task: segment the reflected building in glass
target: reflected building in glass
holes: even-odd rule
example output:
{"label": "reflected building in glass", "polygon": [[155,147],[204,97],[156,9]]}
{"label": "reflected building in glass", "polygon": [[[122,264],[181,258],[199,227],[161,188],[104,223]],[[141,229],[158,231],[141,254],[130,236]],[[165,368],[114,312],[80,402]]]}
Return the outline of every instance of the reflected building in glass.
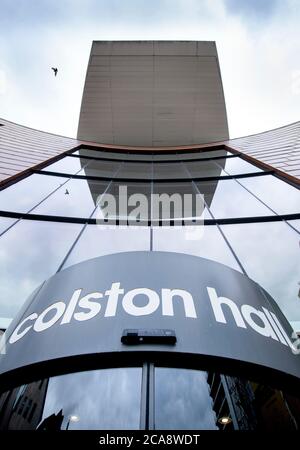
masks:
{"label": "reflected building in glass", "polygon": [[[0,118],[0,329],[8,342],[27,308],[53,276],[64,276],[74,265],[86,263],[94,258],[104,258],[112,255],[160,252],[169,253],[180,266],[180,255],[189,255],[214,262],[256,283],[296,332],[300,330],[299,266],[300,200],[299,184],[300,168],[300,122],[263,133],[229,140],[225,103],[216,47],[214,42],[102,42],[94,41],[92,47],[82,100],[77,140],[34,130]],[[281,371],[253,361],[234,363],[237,358],[219,354],[217,339],[213,355],[195,351],[177,352],[182,340],[175,313],[169,323],[178,341],[169,352],[164,340],[153,338],[154,332],[164,334],[148,312],[148,322],[128,333],[129,338],[140,332],[144,336],[136,345],[137,351],[122,351],[121,332],[118,336],[121,348],[109,349],[109,355],[83,350],[89,356],[81,359],[81,351],[51,358],[39,362],[32,353],[32,362],[4,374],[0,394],[0,429],[131,429],[292,430],[300,428],[300,403],[299,399],[300,360],[295,333],[295,356],[299,369],[299,375],[291,379],[283,363]],[[174,199],[200,196],[203,200],[200,213],[192,203],[186,209]],[[154,207],[155,196],[168,195],[171,199],[167,213]],[[179,289],[176,276],[169,272],[165,287]],[[135,308],[145,308],[145,299],[136,299]],[[112,325],[107,345],[118,329],[118,325]],[[115,199],[115,208],[107,209],[107,199]],[[135,289],[144,288],[137,273]],[[222,280],[225,291],[234,278]],[[23,327],[24,337],[30,338],[32,331]],[[130,319],[121,329],[132,329]],[[37,316],[45,308],[36,304]],[[127,197],[122,197],[122,188],[126,187]],[[273,332],[282,337],[273,323]],[[148,335],[153,337],[150,345],[146,340]],[[122,207],[129,197],[132,203]],[[67,275],[63,283],[71,282]],[[148,275],[154,277],[150,266]],[[211,343],[215,337],[207,335]]]}

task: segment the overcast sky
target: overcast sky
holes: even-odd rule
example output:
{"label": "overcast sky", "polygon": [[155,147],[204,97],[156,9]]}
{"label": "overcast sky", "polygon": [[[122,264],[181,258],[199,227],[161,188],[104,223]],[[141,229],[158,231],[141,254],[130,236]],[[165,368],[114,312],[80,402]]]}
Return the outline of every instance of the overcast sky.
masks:
{"label": "overcast sky", "polygon": [[[230,138],[254,133],[300,120],[300,0],[49,0],[0,0],[0,117],[35,128],[72,137],[76,137],[82,91],[92,40],[215,40],[217,44],[225,94],[229,124]],[[59,67],[58,77],[54,77],[51,66]]]}

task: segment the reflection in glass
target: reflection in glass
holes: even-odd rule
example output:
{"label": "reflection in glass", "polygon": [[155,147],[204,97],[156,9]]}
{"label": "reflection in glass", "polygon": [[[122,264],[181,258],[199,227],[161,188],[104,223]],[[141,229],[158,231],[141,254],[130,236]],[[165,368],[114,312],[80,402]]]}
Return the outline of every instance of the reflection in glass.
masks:
{"label": "reflection in glass", "polygon": [[152,157],[151,153],[147,154],[137,153],[115,152],[111,152],[98,150],[93,150],[84,148],[79,150],[78,150],[73,153],[75,155],[85,156],[89,156],[97,158],[106,158],[118,160],[139,160],[152,161]]}
{"label": "reflection in glass", "polygon": [[184,165],[187,170],[186,171],[186,176],[184,177],[188,177],[188,173],[192,179],[193,178],[216,177],[227,175],[222,169],[220,166],[219,161],[221,161],[217,159],[218,163],[217,165],[215,161],[201,161],[185,162]]}
{"label": "reflection in glass", "polygon": [[22,212],[26,212],[28,211],[40,202],[48,195],[61,185],[67,182],[67,178],[34,174],[0,191],[0,210],[7,211]]}
{"label": "reflection in glass", "polygon": [[223,170],[226,172],[230,175],[235,175],[245,173],[260,172],[263,170],[256,166],[246,161],[239,157],[235,158],[231,158],[217,161],[218,165],[225,169]]}
{"label": "reflection in glass", "polygon": [[82,225],[62,223],[22,220],[0,237],[0,306],[1,316],[9,318],[13,317],[32,291],[42,282],[55,273],[79,232]]}
{"label": "reflection in glass", "polygon": [[59,189],[31,212],[38,214],[63,216],[72,217],[78,217],[89,218],[96,207],[96,203],[99,196],[103,194],[108,184],[106,181],[100,181],[77,179],[71,179],[70,181]]}
{"label": "reflection in glass", "polygon": [[3,217],[0,217],[0,234],[1,234],[9,227],[15,222],[19,219]]}
{"label": "reflection in glass", "polygon": [[150,246],[150,228],[141,226],[122,226],[96,225],[87,225],[83,232],[67,259],[63,268],[67,267],[85,260],[109,254],[128,251],[142,251],[149,250]]}
{"label": "reflection in glass", "polygon": [[74,158],[66,156],[58,161],[45,167],[42,171],[48,171],[61,173],[72,174],[77,174],[81,169],[87,165],[89,161],[88,159],[80,158]]}
{"label": "reflection in glass", "polygon": [[[92,217],[101,220],[102,217],[110,220],[110,224],[115,224],[117,220],[121,220],[120,224],[127,225],[127,221],[132,224],[148,225],[148,221],[151,217],[151,182],[120,182],[112,182],[108,187],[106,194],[114,196],[112,199],[104,196],[97,202],[98,206]],[[108,205],[107,199],[112,202]]]}
{"label": "reflection in glass", "polygon": [[300,320],[300,304],[298,295],[299,291],[299,258],[300,254],[299,245],[299,235],[284,222],[269,222],[265,223],[257,223],[233,225],[226,225],[222,226],[223,231],[241,262],[250,278],[251,278],[259,284],[272,296],[288,319],[294,321]]}
{"label": "reflection in glass", "polygon": [[155,429],[180,429],[184,430],[191,429],[204,429],[217,430],[215,413],[213,410],[213,402],[209,392],[210,390],[207,381],[207,373],[195,370],[164,368],[155,368]]}
{"label": "reflection in glass", "polygon": [[219,230],[215,225],[204,226],[200,225],[199,226],[171,227],[153,227],[153,250],[158,251],[166,251],[182,253],[198,256],[216,261],[240,271],[240,268]]}
{"label": "reflection in glass", "polygon": [[[60,429],[68,429],[72,430],[79,429],[138,429],[140,418],[141,380],[142,368],[121,368],[119,369],[106,369],[95,371],[76,373],[52,378],[49,382],[43,414],[42,418],[42,422],[54,414],[58,415],[61,410],[62,419]],[[40,423],[39,427],[44,428]]]}
{"label": "reflection in glass", "polygon": [[100,177],[105,177],[112,178],[116,173],[119,169],[121,167],[122,163],[118,161],[106,161],[89,160],[88,164],[80,174],[80,175]]}
{"label": "reflection in glass", "polygon": [[[175,182],[161,183],[158,181],[153,184],[153,194],[158,195],[156,202],[156,208],[153,201],[152,214],[153,224],[158,224],[154,222],[160,219],[166,220],[179,218],[183,218],[187,219],[192,218],[197,218],[198,222],[204,219],[211,219],[211,216],[203,202],[203,197],[197,198],[198,191],[192,182]],[[164,200],[164,194],[168,195],[170,201],[163,204]],[[185,224],[189,225],[189,221],[185,221]],[[190,202],[186,200],[190,198]],[[196,208],[196,201],[198,205]]]}
{"label": "reflection in glass", "polygon": [[153,166],[153,178],[156,179],[163,179],[182,178],[186,178],[188,177],[182,163],[171,163],[173,164],[165,163],[154,163]]}
{"label": "reflection in glass", "polygon": [[135,163],[125,162],[122,166],[120,170],[117,175],[118,178],[124,178],[139,179],[143,180],[152,178],[152,164],[146,163]]}
{"label": "reflection in glass", "polygon": [[279,214],[291,214],[300,212],[300,190],[281,180],[272,175],[267,175],[262,177],[252,177],[239,180],[242,184],[275,211]]}
{"label": "reflection in glass", "polygon": [[235,180],[226,179],[228,180],[196,182],[200,192],[202,193],[206,202],[209,206],[210,210],[215,218],[246,217],[254,216],[273,215],[272,211],[270,210],[260,202],[245,189]]}

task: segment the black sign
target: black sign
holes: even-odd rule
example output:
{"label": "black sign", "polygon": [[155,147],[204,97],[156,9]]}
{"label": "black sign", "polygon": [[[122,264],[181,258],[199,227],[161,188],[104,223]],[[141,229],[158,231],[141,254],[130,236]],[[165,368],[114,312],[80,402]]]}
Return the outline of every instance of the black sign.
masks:
{"label": "black sign", "polygon": [[114,352],[151,351],[177,352],[228,358],[256,364],[281,371],[300,378],[300,347],[292,336],[292,329],[276,304],[260,286],[241,273],[216,262],[197,257],[174,253],[156,252],[130,252],[96,258],[73,266],[56,274],[42,285],[31,297],[5,334],[2,344],[2,353],[0,361],[0,374],[31,364],[74,355],[101,354]]}

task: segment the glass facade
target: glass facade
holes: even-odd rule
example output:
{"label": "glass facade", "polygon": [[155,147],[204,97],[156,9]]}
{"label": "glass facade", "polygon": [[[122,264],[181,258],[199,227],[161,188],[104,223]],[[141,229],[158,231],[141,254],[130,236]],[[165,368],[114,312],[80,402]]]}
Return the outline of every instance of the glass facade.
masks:
{"label": "glass facade", "polygon": [[[103,255],[129,251],[163,251],[189,254],[213,260],[243,273],[258,283],[272,296],[291,323],[300,322],[299,284],[299,238],[300,198],[299,189],[270,172],[264,170],[225,150],[148,153],[130,153],[82,148],[39,170],[0,190],[0,325],[14,318],[30,294],[52,275],[74,264]],[[38,381],[2,394],[0,398],[0,427],[11,429],[134,429],[138,428],[177,429],[271,429],[282,424],[282,429],[294,429],[299,422],[299,401],[271,388],[222,374],[181,368],[156,367],[146,360],[143,367],[105,369],[69,374]],[[176,195],[202,197],[202,209],[190,205],[187,213],[181,204],[176,204]],[[173,197],[168,214],[162,220],[153,195]],[[102,198],[115,198],[116,206],[103,215]],[[153,388],[152,397],[143,387],[145,370],[149,375]],[[283,418],[279,424],[269,405],[274,404]],[[119,205],[129,197],[133,201],[124,208]],[[222,417],[231,419],[225,424]],[[126,196],[120,190],[126,187]],[[140,208],[136,216],[131,213]],[[144,200],[146,208],[140,207]],[[139,218],[132,224],[133,217]]]}
{"label": "glass facade", "polygon": [[[297,287],[298,275],[296,270],[299,247],[299,228],[297,222],[279,214],[299,214],[300,192],[297,188],[235,155],[225,150],[167,153],[137,153],[104,151],[82,148],[43,168],[0,191],[0,210],[4,213],[0,223],[1,291],[1,303],[0,318],[12,318],[30,293],[42,282],[58,270],[93,257],[126,251],[148,250],[153,251],[168,251],[196,255],[216,261],[243,272],[259,283],[272,295],[291,322],[300,320],[300,310]],[[191,195],[200,194],[204,200],[200,213],[193,205],[188,212],[189,223],[183,226],[184,210],[171,203],[169,216],[160,219],[161,210],[154,207],[153,194],[157,196]],[[122,200],[122,188],[126,188],[126,196],[134,199],[141,194],[147,202],[147,206],[140,214],[137,221],[131,222],[131,212],[140,203],[135,202],[125,210],[117,209],[99,217],[99,212],[102,207],[101,200],[106,194],[112,195],[119,205]]]}
{"label": "glass facade", "polygon": [[[218,372],[155,366],[151,363],[146,363],[141,367],[126,367],[79,372],[38,380],[31,383],[0,394],[0,430],[79,430],[90,429],[111,430],[115,429],[128,430],[132,429],[169,430],[215,430],[221,431],[242,430],[295,431],[300,425],[300,399],[268,386],[244,379],[225,375]],[[151,385],[153,389],[147,389],[147,385]]]}

